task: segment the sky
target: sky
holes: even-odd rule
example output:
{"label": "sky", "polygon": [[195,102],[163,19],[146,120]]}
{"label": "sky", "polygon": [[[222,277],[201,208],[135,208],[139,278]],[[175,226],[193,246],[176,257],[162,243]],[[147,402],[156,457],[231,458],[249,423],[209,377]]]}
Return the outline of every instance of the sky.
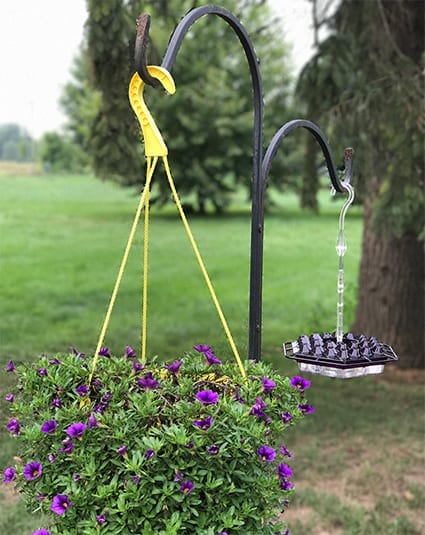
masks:
{"label": "sky", "polygon": [[[70,79],[70,69],[83,38],[84,26],[87,14],[85,0],[1,0],[0,5],[0,124],[13,122],[23,126],[36,140],[46,132],[60,129],[66,120],[60,108],[59,99],[64,86]],[[310,4],[308,0],[269,0],[270,5],[282,21],[283,30],[287,41],[291,46],[293,64],[298,69],[311,55],[312,38]],[[216,4],[225,6],[225,1],[217,0]]]}

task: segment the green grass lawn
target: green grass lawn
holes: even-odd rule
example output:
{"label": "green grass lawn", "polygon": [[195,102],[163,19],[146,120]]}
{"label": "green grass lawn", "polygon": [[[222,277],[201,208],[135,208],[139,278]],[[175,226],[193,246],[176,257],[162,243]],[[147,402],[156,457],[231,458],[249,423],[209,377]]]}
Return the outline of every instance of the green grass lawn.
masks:
{"label": "green grass lawn", "polygon": [[[0,365],[2,370],[8,360],[32,360],[40,353],[66,352],[70,344],[87,353],[94,351],[138,200],[134,192],[84,176],[0,178]],[[319,534],[420,534],[425,528],[422,507],[424,503],[423,436],[423,386],[415,379],[408,385],[403,374],[394,382],[384,377],[342,381],[314,377],[309,399],[318,410],[287,438],[288,444],[295,452],[295,483],[299,490],[292,508],[286,514],[294,535]],[[263,307],[263,358],[274,362],[284,373],[296,374],[296,366],[281,357],[281,343],[301,334],[335,329],[337,259],[334,247],[342,198],[333,202],[325,192],[321,194],[321,216],[299,211],[296,198],[288,194],[279,199],[280,206],[266,216]],[[212,344],[219,354],[231,353],[180,221],[172,205],[163,210],[155,210],[151,221],[148,332],[148,353],[173,359],[196,343]],[[191,217],[191,225],[239,350],[245,356],[247,345],[250,220],[248,207],[237,204],[231,213],[220,217]],[[126,344],[139,348],[140,341],[141,275],[143,226],[139,228],[105,342],[115,352],[122,352]],[[346,258],[346,326],[353,319],[361,241],[361,210],[357,206],[349,210],[346,223],[348,250]],[[11,491],[0,487],[0,533],[29,535],[35,525]],[[3,430],[6,421],[4,395],[10,389],[11,376],[2,372],[0,382],[1,397],[0,466],[6,466],[16,449]]]}

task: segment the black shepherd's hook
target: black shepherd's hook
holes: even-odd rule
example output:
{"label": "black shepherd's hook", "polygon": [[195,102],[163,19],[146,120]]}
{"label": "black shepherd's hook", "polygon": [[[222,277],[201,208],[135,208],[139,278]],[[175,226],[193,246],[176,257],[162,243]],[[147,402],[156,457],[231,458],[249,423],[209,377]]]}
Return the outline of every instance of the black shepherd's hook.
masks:
{"label": "black shepherd's hook", "polygon": [[[239,20],[230,12],[220,7],[209,5],[192,9],[186,14],[174,30],[162,62],[162,67],[171,72],[176,57],[185,36],[193,24],[204,15],[212,14],[221,17],[230,25],[237,35],[244,49],[248,62],[252,81],[254,109],[253,145],[252,196],[251,231],[250,285],[249,298],[249,337],[248,358],[256,360],[261,359],[262,288],[263,266],[263,237],[265,188],[270,167],[281,140],[295,128],[304,127],[315,136],[324,154],[333,187],[338,192],[344,192],[328,142],[322,132],[314,123],[304,120],[291,121],[280,128],[273,138],[263,159],[263,99],[261,78],[258,61],[251,39]],[[148,15],[141,15],[138,20],[138,26],[135,57],[137,71],[146,84],[157,86],[157,81],[150,76],[146,67],[146,51],[149,39],[149,25],[150,19]],[[348,148],[345,154],[346,180],[351,177],[351,164],[352,152]]]}
{"label": "black shepherd's hook", "polygon": [[153,78],[149,73],[147,69],[147,50],[149,42],[150,15],[146,14],[141,14],[137,20],[137,33],[135,45],[135,67],[141,79],[148,85],[155,87],[159,87],[160,83],[157,79]]}

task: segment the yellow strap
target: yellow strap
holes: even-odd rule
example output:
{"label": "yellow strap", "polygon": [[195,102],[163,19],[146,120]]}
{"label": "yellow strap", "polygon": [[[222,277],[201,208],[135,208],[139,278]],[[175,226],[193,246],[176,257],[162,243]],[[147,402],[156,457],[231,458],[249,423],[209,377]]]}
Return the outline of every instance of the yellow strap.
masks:
{"label": "yellow strap", "polygon": [[90,385],[96,367],[99,356],[99,352],[103,344],[111,316],[123,275],[135,234],[142,210],[145,203],[145,199],[148,194],[152,178],[158,160],[158,156],[148,161],[146,182],[139,203],[124,253],[110,301],[105,317],[95,352],[93,361],[92,370],[88,380]]}
{"label": "yellow strap", "polygon": [[172,193],[178,210],[187,234],[192,247],[204,278],[221,322],[239,368],[244,379],[246,379],[246,372],[240,357],[224,315],[221,308],[211,281],[200,253],[191,230],[186,217],[173,180],[167,157],[163,156],[163,160],[167,176]]}
{"label": "yellow strap", "polygon": [[[147,309],[148,287],[148,265],[149,243],[149,218],[150,214],[149,195],[150,193],[148,189],[146,193],[145,206],[144,229],[143,267],[143,279],[142,302],[142,314],[141,323],[142,327],[141,332],[141,358],[142,364],[146,362],[147,331]],[[152,157],[147,157],[147,176],[151,171]]]}

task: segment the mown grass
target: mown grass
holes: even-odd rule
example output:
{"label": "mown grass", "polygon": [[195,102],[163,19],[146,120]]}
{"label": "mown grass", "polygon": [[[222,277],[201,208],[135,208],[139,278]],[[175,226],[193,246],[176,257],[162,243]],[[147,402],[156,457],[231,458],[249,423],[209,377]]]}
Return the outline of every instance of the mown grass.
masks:
{"label": "mown grass", "polygon": [[[0,178],[0,365],[3,370],[7,360],[32,360],[41,352],[65,352],[70,344],[89,354],[95,347],[137,203],[135,192],[86,177],[60,177]],[[314,377],[309,399],[318,410],[288,437],[288,445],[295,450],[295,483],[300,488],[292,508],[286,514],[294,535],[317,534],[420,533],[423,497],[423,385],[366,378],[346,382]],[[280,344],[301,334],[335,329],[336,256],[334,246],[341,199],[333,203],[325,192],[321,195],[321,216],[300,212],[295,197],[287,195],[279,199],[281,205],[266,216],[263,323],[263,357],[279,366],[283,373],[296,374],[294,363],[282,360]],[[220,354],[229,353],[228,345],[178,217],[171,206],[162,211],[154,210],[151,224],[148,335],[148,351],[171,359],[196,343],[211,343]],[[190,217],[192,227],[240,352],[246,354],[247,341],[250,209],[237,203],[230,214],[219,217]],[[141,226],[130,258],[105,342],[115,352],[121,352],[127,343],[139,348],[142,244],[143,231]],[[361,210],[355,207],[348,212],[346,227],[349,250],[346,257],[346,326],[353,320],[361,239]],[[34,524],[10,492],[0,491],[0,533],[30,534]],[[1,430],[0,466],[7,465],[15,451],[15,443]],[[1,400],[10,387],[11,374],[0,374]],[[1,401],[1,425],[6,421],[5,402]]]}

